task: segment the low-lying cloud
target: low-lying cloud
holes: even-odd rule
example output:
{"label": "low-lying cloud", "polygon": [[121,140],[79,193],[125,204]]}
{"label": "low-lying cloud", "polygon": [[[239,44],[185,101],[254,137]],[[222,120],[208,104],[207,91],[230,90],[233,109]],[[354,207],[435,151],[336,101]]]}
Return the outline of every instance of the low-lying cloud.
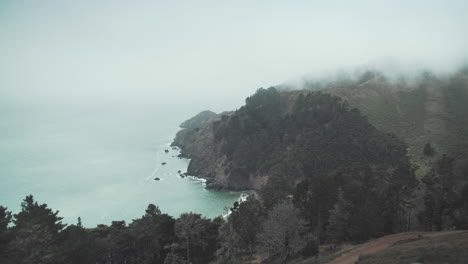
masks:
{"label": "low-lying cloud", "polygon": [[0,102],[29,102],[33,101],[86,103],[91,101],[110,100],[137,102],[166,101],[209,106],[215,110],[231,109],[241,104],[244,98],[258,88],[312,76],[321,76],[338,71],[349,71],[361,67],[386,68],[396,74],[400,72],[417,72],[424,69],[441,72],[453,71],[465,63],[468,55],[468,36],[466,32],[468,5],[467,1],[365,1],[237,1],[228,3],[217,1],[178,2],[170,1],[59,1],[3,1],[0,7]]}

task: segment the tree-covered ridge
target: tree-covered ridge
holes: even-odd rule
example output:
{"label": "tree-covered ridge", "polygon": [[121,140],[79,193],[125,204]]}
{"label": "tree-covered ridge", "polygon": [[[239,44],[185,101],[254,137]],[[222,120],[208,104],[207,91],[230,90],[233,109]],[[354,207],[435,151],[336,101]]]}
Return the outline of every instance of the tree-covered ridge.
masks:
{"label": "tree-covered ridge", "polygon": [[[356,109],[352,109],[338,97],[320,93],[300,93],[291,95],[278,93],[273,87],[266,90],[261,89],[254,95],[246,100],[247,104],[230,117],[224,122],[215,122],[214,128],[216,139],[222,143],[222,151],[230,161],[232,165],[229,169],[233,171],[246,170],[249,175],[282,175],[290,179],[308,177],[333,171],[347,170],[372,164],[396,168],[400,166],[408,165],[406,154],[405,145],[395,137],[378,131],[368,123],[366,119]],[[287,166],[289,171],[283,171],[282,167]],[[380,169],[374,166],[373,170]]]}
{"label": "tree-covered ridge", "polygon": [[256,94],[248,98],[245,105],[232,115],[214,123],[212,128],[215,136],[215,143],[221,144],[221,152],[226,158],[224,171],[228,176],[229,184],[254,182],[257,177],[267,177],[266,184],[259,188],[265,207],[270,208],[286,197],[293,198],[295,205],[302,210],[302,215],[325,240],[326,238],[327,224],[330,220],[330,212],[338,202],[339,193],[348,200],[346,210],[353,213],[352,218],[347,220],[353,229],[342,239],[353,240],[362,240],[397,231],[406,230],[402,221],[406,215],[403,202],[411,192],[416,183],[406,152],[406,145],[394,136],[377,131],[358,110],[352,109],[338,97],[329,94],[292,92],[280,93],[274,88],[258,90]]}
{"label": "tree-covered ridge", "polygon": [[274,87],[267,89],[259,89],[256,94],[246,99],[246,105],[229,115],[222,116],[220,120],[216,120],[196,129],[185,129],[179,132],[173,144],[181,147],[183,155],[192,159],[189,168],[189,174],[207,178],[210,187],[222,189],[261,189],[267,180],[279,175],[288,179],[292,185],[312,174],[321,174],[329,171],[362,166],[366,164],[376,171],[394,170],[401,165],[407,167],[406,146],[395,137],[378,131],[356,109],[352,109],[338,97],[318,92],[314,93],[306,91],[294,92],[278,92]]}
{"label": "tree-covered ridge", "polygon": [[229,117],[222,121],[215,122],[214,127],[215,138],[222,144],[221,150],[227,157],[231,165],[228,169],[239,174],[256,175],[269,175],[284,174],[282,170],[276,172],[275,168],[288,160],[288,167],[297,169],[294,178],[322,173],[343,168],[353,168],[362,164],[385,164],[389,166],[398,167],[400,162],[407,163],[406,154],[406,146],[392,135],[387,135],[376,130],[356,109],[352,109],[338,97],[320,93],[281,94],[274,88],[261,89],[254,95],[248,98],[245,105]]}

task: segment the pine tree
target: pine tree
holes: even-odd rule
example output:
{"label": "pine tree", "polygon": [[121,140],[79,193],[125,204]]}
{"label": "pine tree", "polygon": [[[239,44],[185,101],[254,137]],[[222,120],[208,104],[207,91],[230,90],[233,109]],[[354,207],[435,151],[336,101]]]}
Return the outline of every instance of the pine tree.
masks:
{"label": "pine tree", "polygon": [[180,218],[176,220],[175,229],[176,234],[186,251],[186,260],[190,263],[193,252],[190,250],[197,246],[204,248],[208,245],[202,235],[204,232],[205,226],[201,217],[201,215],[192,213],[185,213],[180,216]]}
{"label": "pine tree", "polygon": [[165,245],[172,243],[175,239],[174,228],[175,220],[169,215],[161,213],[158,207],[153,204],[149,204],[146,210],[146,214],[139,219],[134,220],[130,225],[131,230],[136,234],[135,244],[138,249],[137,256],[138,254],[138,263],[162,263],[166,257],[167,252],[164,248]]}
{"label": "pine tree", "polygon": [[347,232],[349,225],[351,209],[351,205],[345,198],[342,190],[339,188],[338,194],[338,198],[336,203],[330,211],[329,223],[327,229],[328,239],[333,242],[340,242],[345,241],[349,239]]}
{"label": "pine tree", "polygon": [[[11,212],[7,211],[7,208],[0,206],[0,255],[3,255],[4,249],[7,243],[9,242],[10,238],[8,230],[8,226],[11,221],[12,215],[11,217]],[[0,256],[0,261],[2,258],[2,256]]]}
{"label": "pine tree", "polygon": [[58,216],[58,211],[53,211],[44,204],[39,204],[35,202],[33,196],[31,195],[26,197],[21,205],[21,211],[12,218],[15,225],[12,229],[15,235],[13,240],[9,244],[9,249],[13,262],[24,263],[55,263],[58,250],[58,245],[57,241],[60,231],[66,226],[61,222],[62,218]]}
{"label": "pine tree", "polygon": [[11,212],[7,211],[7,208],[0,206],[0,234],[6,231],[8,226],[11,221],[12,215],[11,217]]}
{"label": "pine tree", "polygon": [[58,216],[59,211],[52,212],[52,209],[48,208],[46,204],[39,204],[35,202],[33,196],[29,194],[24,200],[21,205],[21,211],[17,214],[14,215],[13,222],[15,224],[15,228],[18,229],[27,228],[36,225],[46,228],[48,232],[50,232],[55,235],[59,233],[63,229],[65,225],[60,221],[64,218]]}
{"label": "pine tree", "polygon": [[303,250],[308,241],[307,232],[307,222],[303,220],[299,217],[299,210],[293,206],[291,202],[283,202],[274,207],[268,214],[267,218],[263,224],[263,231],[258,235],[259,250],[267,255],[269,258],[279,260],[283,263],[287,261],[289,257],[293,256]]}
{"label": "pine tree", "polygon": [[427,143],[425,146],[423,151],[424,155],[431,156],[434,154],[434,148],[429,144],[431,143]]}

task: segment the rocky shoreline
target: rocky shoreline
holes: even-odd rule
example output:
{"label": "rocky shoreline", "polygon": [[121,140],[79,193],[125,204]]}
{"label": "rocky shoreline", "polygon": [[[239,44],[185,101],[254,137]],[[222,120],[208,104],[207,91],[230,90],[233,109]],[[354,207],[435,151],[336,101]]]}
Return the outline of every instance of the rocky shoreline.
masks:
{"label": "rocky shoreline", "polygon": [[[182,173],[181,171],[178,172],[180,177],[191,177],[204,180],[205,188],[209,190],[227,192],[239,192],[240,196],[237,202],[242,202],[246,201],[248,197],[251,197],[258,200],[262,200],[260,196],[255,190],[251,189],[227,188],[224,186],[217,185],[213,180],[213,178],[204,176],[203,174],[199,174],[196,166],[202,166],[204,163],[193,163],[193,157],[196,156],[196,153],[188,152],[184,144],[180,144],[180,134],[171,144],[172,149],[180,151],[179,152],[178,158],[184,158],[190,160],[189,165],[186,172]],[[187,128],[183,128],[179,132],[183,130]]]}
{"label": "rocky shoreline", "polygon": [[199,116],[206,116],[206,111],[204,111],[183,123],[184,124],[191,123],[190,127],[184,126],[176,135],[174,140],[171,144],[172,147],[177,147],[180,151],[179,157],[191,160],[187,169],[187,175],[191,175],[206,180],[206,188],[218,191],[230,191],[243,192],[256,189],[252,185],[249,179],[243,180],[233,179],[229,170],[225,154],[221,151],[222,142],[218,142],[215,138],[213,126],[215,125],[216,121],[220,121],[224,115],[230,114],[229,112],[220,114],[215,118],[210,114],[207,121]]}

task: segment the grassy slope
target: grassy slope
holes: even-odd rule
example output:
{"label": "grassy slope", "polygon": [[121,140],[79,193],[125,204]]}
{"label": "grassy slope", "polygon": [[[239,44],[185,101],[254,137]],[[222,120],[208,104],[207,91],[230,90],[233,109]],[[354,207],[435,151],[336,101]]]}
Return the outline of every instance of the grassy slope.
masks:
{"label": "grassy slope", "polygon": [[[390,235],[361,244],[351,245],[345,245],[337,247],[333,247],[329,245],[322,246],[320,257],[314,257],[304,260],[293,261],[290,263],[299,264],[314,264],[337,263],[379,264],[397,264],[420,263],[430,264],[433,263],[468,263],[468,231],[457,231],[453,232],[424,232],[402,233]],[[366,254],[362,252],[375,252]]]}
{"label": "grassy slope", "polygon": [[449,144],[452,146],[458,146],[457,150],[464,153],[468,153],[468,75],[459,75],[456,79],[446,90],[445,95],[445,102],[447,110],[447,116],[449,123],[449,130],[453,132],[448,139],[450,140]]}
{"label": "grassy slope", "polygon": [[[362,84],[332,88],[324,91],[343,97],[350,105],[357,108],[366,116],[372,124],[382,131],[395,134],[408,144],[408,150],[412,163],[416,165],[417,171],[417,176],[423,176],[431,166],[432,161],[439,155],[446,153],[468,153],[468,78],[462,73],[447,82],[433,80],[413,86],[393,84],[377,79],[372,80]],[[423,156],[424,145],[429,142],[436,150],[438,154],[434,157]]]}
{"label": "grassy slope", "polygon": [[424,238],[416,240],[401,241],[401,243],[397,243],[393,246],[381,252],[374,255],[365,256],[360,259],[358,263],[361,264],[396,264],[419,263],[431,264],[434,263],[442,263],[463,264],[468,263],[468,232],[463,232],[443,236]]}

